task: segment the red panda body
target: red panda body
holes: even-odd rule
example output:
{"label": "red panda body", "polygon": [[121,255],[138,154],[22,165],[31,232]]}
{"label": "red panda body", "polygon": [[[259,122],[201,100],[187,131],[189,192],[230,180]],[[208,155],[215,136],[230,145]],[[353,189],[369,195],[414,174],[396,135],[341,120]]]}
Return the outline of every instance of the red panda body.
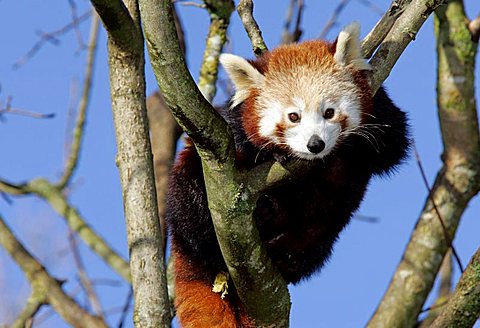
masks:
{"label": "red panda body", "polygon": [[[228,54],[221,61],[236,87],[231,107],[220,111],[234,132],[238,166],[248,169],[271,159],[311,161],[312,169],[302,177],[269,191],[260,197],[253,214],[262,240],[272,261],[288,283],[296,283],[318,271],[329,257],[336,239],[360,204],[372,175],[388,174],[406,155],[409,145],[405,114],[394,105],[382,88],[373,96],[368,83],[368,64],[359,55],[357,26],[346,29],[335,44],[318,41],[280,47],[251,62]],[[172,170],[167,205],[167,217],[175,262],[177,316],[183,327],[250,327],[255,325],[243,311],[232,282],[225,299],[211,290],[216,274],[227,270],[218,245],[209,212],[200,159],[193,145],[188,142]]]}

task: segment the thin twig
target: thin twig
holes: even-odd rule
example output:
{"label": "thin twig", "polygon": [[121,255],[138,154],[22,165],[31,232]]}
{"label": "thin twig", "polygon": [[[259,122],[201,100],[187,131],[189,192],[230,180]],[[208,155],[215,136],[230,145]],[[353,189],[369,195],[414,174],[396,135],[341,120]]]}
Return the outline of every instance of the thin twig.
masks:
{"label": "thin twig", "polygon": [[123,306],[121,309],[122,312],[117,325],[118,328],[122,328],[124,324],[126,318],[131,305],[131,303],[133,296],[133,290],[134,289],[130,288],[127,297]]}
{"label": "thin twig", "polygon": [[92,84],[95,61],[95,58],[99,28],[99,17],[95,12],[92,16],[90,35],[88,46],[88,51],[86,69],[85,78],[83,86],[82,96],[80,101],[77,120],[73,134],[73,138],[69,156],[63,176],[58,183],[58,186],[61,190],[65,188],[69,182],[77,166],[83,138],[86,115],[86,112],[89,104]]}
{"label": "thin twig", "polygon": [[241,0],[237,7],[237,11],[241,19],[245,29],[251,41],[253,49],[254,54],[257,56],[261,55],[263,52],[268,51],[268,49],[263,39],[261,31],[258,25],[253,16],[253,10],[254,6],[252,0]]}
{"label": "thin twig", "polygon": [[361,3],[372,10],[373,11],[381,16],[382,15],[386,12],[381,8],[371,1],[367,0],[357,0]]}
{"label": "thin twig", "polygon": [[328,34],[330,31],[337,23],[338,18],[342,11],[343,11],[350,1],[351,0],[341,0],[333,12],[331,16],[322,30],[319,36],[320,39],[325,39]]}
{"label": "thin twig", "polygon": [[358,214],[355,214],[353,217],[354,220],[362,221],[368,223],[377,223],[381,220],[379,218],[375,217]]}
{"label": "thin twig", "polygon": [[102,258],[109,266],[128,282],[131,282],[131,278],[129,264],[107,244],[105,240],[100,237],[86,222],[86,221],[75,208],[70,205],[65,197],[60,190],[45,179],[37,179],[21,185],[16,185],[0,180],[0,191],[15,195],[21,195],[34,194],[47,201],[58,214],[64,217],[69,227],[79,234],[86,245],[90,247],[92,251]]}
{"label": "thin twig", "polygon": [[[282,33],[282,38],[280,44],[287,44],[291,43],[298,42],[302,34],[302,31],[300,27],[301,23],[304,6],[304,0],[291,0],[286,16],[284,25],[284,29]],[[294,14],[295,4],[297,8],[297,12],[294,29],[290,32]]]}
{"label": "thin twig", "polygon": [[20,267],[25,274],[27,278],[32,285],[36,285],[43,290],[48,291],[45,295],[45,301],[49,303],[62,318],[69,323],[77,327],[106,327],[105,322],[101,319],[91,315],[84,310],[68,295],[64,292],[59,281],[53,278],[47,271],[25,248],[17,239],[13,234],[10,229],[5,223],[0,215],[0,243]]}
{"label": "thin twig", "polygon": [[103,313],[101,305],[99,300],[95,292],[91,281],[86,273],[86,269],[81,256],[75,234],[73,230],[69,229],[68,238],[72,255],[73,255],[74,261],[76,265],[78,274],[80,279],[80,284],[84,290],[94,311],[99,317],[103,317]]}
{"label": "thin twig", "polygon": [[65,128],[64,155],[63,153],[64,161],[64,165],[67,163],[70,152],[72,140],[72,132],[75,127],[75,114],[77,104],[78,90],[78,79],[73,79],[70,85],[70,96],[69,103],[67,107],[67,112]]}
{"label": "thin twig", "polygon": [[3,118],[3,115],[8,114],[12,114],[29,117],[39,119],[47,119],[52,118],[56,115],[53,113],[47,114],[43,114],[25,110],[22,109],[12,108],[11,104],[12,102],[12,97],[8,96],[6,102],[4,109],[0,104],[0,120],[4,119]]}
{"label": "thin twig", "polygon": [[284,29],[282,33],[282,37],[280,43],[281,44],[287,44],[291,42],[289,42],[290,32],[290,27],[292,22],[294,10],[296,2],[296,0],[290,0],[290,3],[288,8],[286,14],[284,25]]}
{"label": "thin twig", "polygon": [[[78,43],[78,51],[82,51],[85,46],[84,44],[82,35],[80,30],[78,24],[74,26],[74,28],[76,35]],[[78,19],[77,7],[75,1],[73,0],[68,0],[71,10],[72,21],[77,21]]]}
{"label": "thin twig", "polygon": [[18,69],[26,63],[33,57],[34,57],[46,42],[51,42],[55,39],[54,43],[59,43],[57,37],[62,35],[77,27],[81,23],[87,20],[93,11],[89,10],[78,17],[74,20],[57,30],[47,33],[43,32],[40,34],[40,38],[25,55],[20,58],[17,62],[13,64],[13,69]]}
{"label": "thin twig", "polygon": [[429,184],[421,161],[420,156],[417,150],[415,143],[413,143],[413,148],[417,164],[419,168],[424,184],[428,191],[428,196],[437,215],[437,217],[441,225],[444,235],[445,240],[448,246],[451,248],[453,257],[454,257],[461,272],[464,272],[463,266],[456,250],[453,244],[452,239],[449,234],[443,219],[437,206],[435,201],[432,196],[432,190]]}
{"label": "thin twig", "polygon": [[204,5],[206,4],[202,4],[191,1],[177,1],[179,0],[173,2],[177,2],[184,6],[191,6],[199,8],[204,9],[208,6]]}

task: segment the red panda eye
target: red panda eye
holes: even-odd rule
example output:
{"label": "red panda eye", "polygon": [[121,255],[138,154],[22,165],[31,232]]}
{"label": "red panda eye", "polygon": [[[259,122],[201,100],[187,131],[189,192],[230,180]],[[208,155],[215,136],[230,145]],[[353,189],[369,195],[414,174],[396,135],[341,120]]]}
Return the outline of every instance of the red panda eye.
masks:
{"label": "red panda eye", "polygon": [[300,117],[298,113],[289,113],[288,116],[289,120],[294,123],[296,123],[300,121]]}
{"label": "red panda eye", "polygon": [[334,116],[335,112],[336,111],[332,108],[327,108],[324,113],[324,115],[323,115],[325,119],[330,119]]}

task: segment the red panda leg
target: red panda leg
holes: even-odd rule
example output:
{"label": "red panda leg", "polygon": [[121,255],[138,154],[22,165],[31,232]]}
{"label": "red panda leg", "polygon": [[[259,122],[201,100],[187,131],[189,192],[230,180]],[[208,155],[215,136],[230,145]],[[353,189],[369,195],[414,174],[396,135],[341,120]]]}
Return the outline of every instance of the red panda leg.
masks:
{"label": "red panda leg", "polygon": [[175,274],[176,278],[175,283],[176,297],[175,302],[177,317],[182,328],[239,328],[244,326],[238,322],[235,308],[228,299],[222,299],[220,294],[212,291],[212,283],[207,283],[193,278],[195,271],[194,266],[187,261],[180,253],[174,251],[174,256]]}

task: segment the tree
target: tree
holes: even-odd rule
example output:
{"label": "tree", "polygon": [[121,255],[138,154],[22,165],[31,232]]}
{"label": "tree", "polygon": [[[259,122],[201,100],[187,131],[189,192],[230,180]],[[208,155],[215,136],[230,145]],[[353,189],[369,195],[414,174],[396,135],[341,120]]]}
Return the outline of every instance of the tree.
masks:
{"label": "tree", "polygon": [[[169,326],[170,314],[164,258],[164,236],[159,217],[159,206],[164,189],[159,182],[155,188],[146,106],[143,47],[145,42],[162,95],[180,125],[195,142],[206,168],[205,176],[214,223],[230,273],[249,314],[261,325],[288,326],[289,297],[286,285],[268,260],[256,234],[247,233],[256,230],[250,216],[258,193],[273,184],[295,177],[297,167],[284,167],[275,162],[260,166],[249,172],[237,172],[234,165],[232,137],[226,125],[208,102],[213,99],[217,77],[218,56],[225,41],[229,18],[234,8],[231,1],[204,1],[212,21],[199,83],[200,92],[187,70],[179,44],[170,1],[139,0],[119,1],[91,0],[108,33],[110,85],[118,151],[117,160],[121,178],[130,254],[130,268],[87,224],[68,202],[64,194],[76,165],[82,138],[84,112],[87,101],[80,108],[69,159],[63,176],[56,184],[40,178],[24,184],[0,182],[0,191],[14,195],[34,194],[48,201],[89,246],[133,286],[135,310],[134,321],[137,326]],[[389,74],[397,59],[412,40],[430,13],[436,10],[438,66],[438,85],[439,111],[445,148],[444,161],[408,247],[386,295],[368,325],[413,326],[431,289],[442,259],[451,243],[462,212],[480,188],[478,122],[473,90],[475,56],[478,43],[478,19],[468,21],[464,13],[462,1],[452,1],[441,7],[442,1],[392,1],[390,9],[364,40],[365,55],[369,56],[377,49],[371,60],[374,69],[373,88],[377,89]],[[22,267],[32,285],[32,296],[17,324],[32,317],[44,302],[50,304],[66,321],[75,326],[105,326],[100,309],[95,317],[85,311],[61,289],[61,285],[27,253],[3,223],[0,242]],[[465,271],[458,289],[433,325],[443,326],[449,320],[470,320],[465,326],[473,324],[480,308],[478,293],[478,255]],[[252,15],[252,1],[241,1],[237,7],[256,55],[267,49]],[[257,266],[264,268],[262,275],[247,262],[251,254],[238,252],[239,248],[260,250]],[[171,150],[179,133],[172,122],[168,142]],[[244,232],[239,240],[230,238],[232,231]],[[254,283],[247,288],[243,282],[246,278]],[[89,93],[88,72],[84,92]],[[173,158],[173,151],[167,151],[168,162]],[[465,288],[470,288],[469,297],[463,297]],[[154,156],[158,154],[162,147],[154,147]],[[95,304],[95,297],[89,292],[91,304]],[[222,42],[211,42],[213,37],[219,37]],[[46,287],[57,292],[44,293]],[[88,290],[88,279],[82,283]],[[162,180],[157,170],[157,183]],[[245,196],[238,200],[238,192]],[[266,287],[265,281],[274,282]],[[91,44],[95,44],[93,32]]]}

